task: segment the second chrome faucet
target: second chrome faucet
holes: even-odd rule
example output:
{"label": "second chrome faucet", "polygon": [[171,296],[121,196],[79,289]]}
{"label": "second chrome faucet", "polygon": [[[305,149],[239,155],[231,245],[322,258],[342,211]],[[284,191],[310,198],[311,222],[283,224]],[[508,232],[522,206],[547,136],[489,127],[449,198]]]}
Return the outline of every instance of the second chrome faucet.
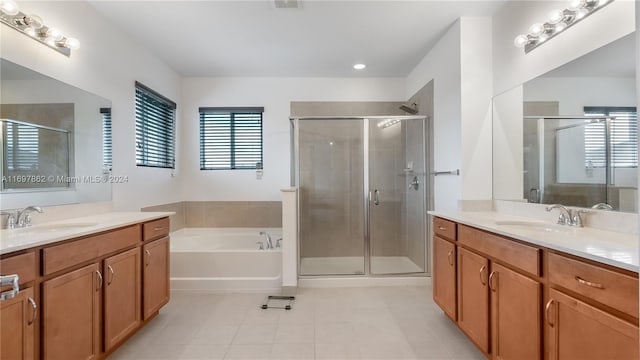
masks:
{"label": "second chrome faucet", "polygon": [[588,212],[580,209],[570,209],[560,204],[553,204],[546,207],[545,210],[549,212],[554,209],[560,209],[560,214],[557,221],[558,224],[579,227],[584,227],[583,222],[581,214]]}

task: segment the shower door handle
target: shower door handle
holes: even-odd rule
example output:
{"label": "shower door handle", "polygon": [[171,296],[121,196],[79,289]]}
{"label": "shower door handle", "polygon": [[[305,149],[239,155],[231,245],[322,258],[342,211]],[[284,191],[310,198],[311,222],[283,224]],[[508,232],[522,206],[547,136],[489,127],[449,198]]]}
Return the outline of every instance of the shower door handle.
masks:
{"label": "shower door handle", "polygon": [[374,191],[374,200],[373,198],[374,205],[378,205],[380,204],[379,197],[379,191],[380,190],[376,189]]}

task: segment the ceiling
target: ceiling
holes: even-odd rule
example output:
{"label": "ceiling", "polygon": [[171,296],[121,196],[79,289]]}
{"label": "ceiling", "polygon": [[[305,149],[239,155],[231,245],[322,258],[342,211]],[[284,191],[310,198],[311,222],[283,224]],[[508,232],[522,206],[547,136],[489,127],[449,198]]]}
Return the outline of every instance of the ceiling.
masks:
{"label": "ceiling", "polygon": [[[269,76],[282,77],[404,77],[414,68],[452,24],[461,16],[490,16],[503,4],[505,0],[483,1],[432,0],[410,1],[344,1],[302,0],[299,8],[276,8],[274,1],[267,0],[255,1],[110,1],[90,0],[91,4],[117,27],[121,29],[183,76],[188,77],[242,76],[253,77]],[[360,72],[351,68],[354,63],[365,63],[368,67]]]}
{"label": "ceiling", "polygon": [[632,33],[593,51],[551,71],[540,77],[548,77],[559,78],[566,77],[621,77],[634,78],[636,73],[636,52],[635,33]]}

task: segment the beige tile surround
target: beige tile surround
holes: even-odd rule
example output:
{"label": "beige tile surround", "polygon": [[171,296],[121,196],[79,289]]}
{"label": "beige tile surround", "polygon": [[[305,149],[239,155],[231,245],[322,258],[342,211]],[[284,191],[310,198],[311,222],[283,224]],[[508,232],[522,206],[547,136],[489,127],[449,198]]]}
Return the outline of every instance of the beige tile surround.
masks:
{"label": "beige tile surround", "polygon": [[279,201],[255,201],[251,202],[237,201],[185,201],[181,202],[152,206],[143,208],[140,211],[171,211],[177,213],[170,218],[172,231],[178,230],[185,227],[254,227],[258,228],[271,227],[282,227],[282,203]]}

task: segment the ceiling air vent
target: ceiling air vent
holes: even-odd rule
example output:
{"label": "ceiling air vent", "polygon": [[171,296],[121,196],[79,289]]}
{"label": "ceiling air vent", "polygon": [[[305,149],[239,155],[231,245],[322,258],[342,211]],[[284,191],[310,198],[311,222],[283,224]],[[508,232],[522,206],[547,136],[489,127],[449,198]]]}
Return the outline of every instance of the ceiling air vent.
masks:
{"label": "ceiling air vent", "polygon": [[299,0],[273,0],[275,8],[286,8],[290,9],[299,8],[301,7],[301,1]]}

